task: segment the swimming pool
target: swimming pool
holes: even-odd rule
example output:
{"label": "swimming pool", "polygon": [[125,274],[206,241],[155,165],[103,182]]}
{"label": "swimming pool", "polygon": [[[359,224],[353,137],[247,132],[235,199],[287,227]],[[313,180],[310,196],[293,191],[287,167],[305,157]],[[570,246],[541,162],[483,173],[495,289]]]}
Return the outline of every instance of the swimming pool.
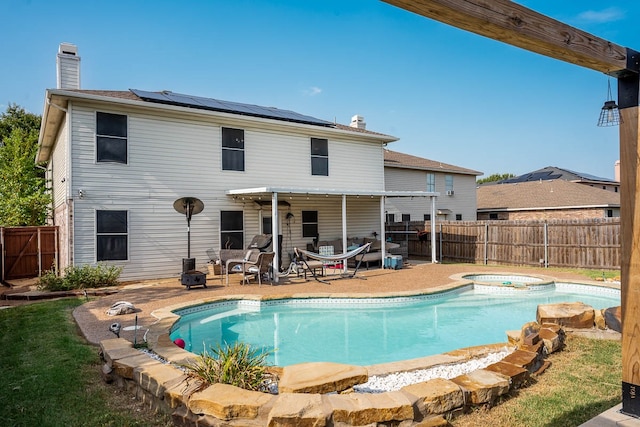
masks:
{"label": "swimming pool", "polygon": [[520,328],[525,322],[534,321],[538,304],[580,301],[597,309],[620,305],[620,291],[616,289],[569,283],[532,283],[525,287],[485,286],[468,285],[454,290],[426,295],[379,298],[312,298],[257,301],[253,300],[226,301],[189,307],[174,311],[182,317],[174,326],[170,335],[172,340],[182,338],[186,343],[186,350],[197,353],[223,342],[230,343],[240,341],[269,352],[268,362],[282,367],[297,363],[319,361],[333,362],[364,366],[410,359],[442,353],[465,347],[506,341],[505,331]]}

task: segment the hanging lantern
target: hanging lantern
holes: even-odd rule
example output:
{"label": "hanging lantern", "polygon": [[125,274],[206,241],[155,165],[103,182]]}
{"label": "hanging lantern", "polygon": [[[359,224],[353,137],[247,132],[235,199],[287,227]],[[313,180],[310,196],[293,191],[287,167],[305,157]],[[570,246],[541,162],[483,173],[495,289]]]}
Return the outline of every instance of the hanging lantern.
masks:
{"label": "hanging lantern", "polygon": [[622,121],[619,113],[619,109],[616,103],[612,98],[611,92],[610,81],[608,81],[608,98],[605,102],[601,110],[597,126],[601,127],[618,126]]}

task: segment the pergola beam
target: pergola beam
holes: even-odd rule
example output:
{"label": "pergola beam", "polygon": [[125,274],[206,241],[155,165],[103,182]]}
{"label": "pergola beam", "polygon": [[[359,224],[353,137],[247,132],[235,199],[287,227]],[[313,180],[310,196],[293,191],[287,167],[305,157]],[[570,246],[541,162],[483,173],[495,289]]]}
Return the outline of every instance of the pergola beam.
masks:
{"label": "pergola beam", "polygon": [[638,70],[638,58],[632,58],[633,52],[629,54],[626,48],[603,39],[548,17],[509,0],[381,0],[387,3],[455,27],[553,58],[608,74],[618,76],[628,70]]}
{"label": "pergola beam", "polygon": [[621,188],[621,285],[622,337],[622,412],[640,418],[640,319],[640,121],[639,117],[640,91],[640,54],[535,12],[509,0],[381,0],[385,2],[447,24],[553,58],[614,76],[618,78],[618,101],[621,115],[620,134]]}

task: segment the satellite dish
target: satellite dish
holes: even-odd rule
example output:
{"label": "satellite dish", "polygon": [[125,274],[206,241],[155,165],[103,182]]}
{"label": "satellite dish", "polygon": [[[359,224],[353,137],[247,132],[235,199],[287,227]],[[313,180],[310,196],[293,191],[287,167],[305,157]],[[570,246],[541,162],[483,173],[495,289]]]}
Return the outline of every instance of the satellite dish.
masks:
{"label": "satellite dish", "polygon": [[179,213],[186,215],[187,223],[188,224],[187,231],[187,236],[188,258],[190,258],[190,223],[192,216],[197,214],[203,211],[204,205],[202,201],[194,197],[184,197],[176,200],[173,204],[174,209]]}

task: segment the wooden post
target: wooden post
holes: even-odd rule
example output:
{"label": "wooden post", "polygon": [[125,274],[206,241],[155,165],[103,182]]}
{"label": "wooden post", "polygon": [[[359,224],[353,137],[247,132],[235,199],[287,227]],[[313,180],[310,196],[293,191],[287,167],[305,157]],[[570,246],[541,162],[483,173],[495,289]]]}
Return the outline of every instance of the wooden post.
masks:
{"label": "wooden post", "polygon": [[638,103],[639,79],[637,74],[618,79],[618,95],[621,118],[620,131],[621,191],[621,295],[622,306],[622,411],[636,417],[640,417],[640,177],[639,173],[640,159]]}

